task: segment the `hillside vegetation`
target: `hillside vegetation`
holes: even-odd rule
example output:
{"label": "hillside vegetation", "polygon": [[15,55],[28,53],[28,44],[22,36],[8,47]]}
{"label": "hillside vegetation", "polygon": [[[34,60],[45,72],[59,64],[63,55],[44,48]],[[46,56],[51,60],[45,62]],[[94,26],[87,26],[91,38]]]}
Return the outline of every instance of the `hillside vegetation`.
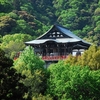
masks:
{"label": "hillside vegetation", "polygon": [[22,33],[31,35],[35,38],[40,35],[47,31],[50,27],[50,26],[54,24],[58,24],[62,25],[66,27],[73,32],[82,38],[83,38],[88,41],[97,44],[99,44],[100,36],[100,13],[100,1],[98,0],[57,0],[0,0],[0,35],[5,36],[3,35],[9,34]]}
{"label": "hillside vegetation", "polygon": [[[85,51],[83,55],[78,57],[74,57],[70,56],[68,59],[60,61],[59,62],[54,64],[54,63],[50,65],[47,69],[43,67],[45,63],[44,62],[40,57],[35,54],[32,47],[28,46],[29,47],[25,48],[19,58],[14,61],[14,62],[10,59],[6,57],[4,52],[0,49],[0,79],[0,96],[1,100],[99,100],[100,98],[100,48],[94,46],[89,49],[90,50]],[[13,68],[12,66],[13,63]]]}
{"label": "hillside vegetation", "polygon": [[[0,96],[1,100],[100,100],[100,46],[95,46],[100,44],[100,0],[0,0]],[[80,37],[96,45],[93,45],[80,56],[76,56],[69,55],[67,59],[51,64],[47,69],[44,67],[45,63],[38,55],[37,56],[31,46],[26,46],[24,42],[32,40],[41,35],[49,29],[53,24],[59,24],[64,26]]]}

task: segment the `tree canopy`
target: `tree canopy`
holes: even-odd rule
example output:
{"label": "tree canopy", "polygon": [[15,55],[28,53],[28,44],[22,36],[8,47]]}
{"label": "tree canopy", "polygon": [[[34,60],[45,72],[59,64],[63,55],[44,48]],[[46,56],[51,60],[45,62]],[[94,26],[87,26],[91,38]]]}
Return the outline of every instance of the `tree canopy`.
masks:
{"label": "tree canopy", "polygon": [[0,99],[3,100],[24,100],[25,91],[27,94],[27,89],[24,85],[24,84],[20,82],[20,78],[21,79],[25,78],[20,74],[19,75],[13,67],[12,69],[13,61],[14,60],[10,60],[12,59],[6,57],[5,54],[5,52],[4,51],[0,49]]}
{"label": "tree canopy", "polygon": [[69,58],[64,61],[67,65],[68,62],[70,65],[76,65],[85,66],[89,66],[91,70],[96,70],[100,69],[100,47],[96,46],[92,46],[87,50],[82,54],[83,55],[76,57],[75,55],[75,57],[71,55],[68,57]]}
{"label": "tree canopy", "polygon": [[73,65],[74,66],[70,66],[70,64],[66,64],[62,61],[58,62],[57,64],[53,64],[49,66],[48,70],[50,74],[50,77],[48,79],[48,84],[47,93],[51,95],[52,96],[54,100],[56,99],[57,100],[99,100],[100,96],[99,97],[100,92],[99,90],[100,88],[99,83],[100,85],[100,80],[99,82],[100,77],[99,72],[100,74],[100,70],[96,71],[91,71],[89,67],[84,66],[82,69],[82,67]]}
{"label": "tree canopy", "polygon": [[3,35],[7,34],[24,33],[29,34],[35,37],[39,36],[45,32],[50,28],[50,26],[56,23],[56,24],[60,24],[67,27],[69,29],[76,34],[82,38],[86,39],[86,40],[95,44],[97,44],[99,43],[99,39],[100,28],[99,30],[100,22],[100,1],[98,0],[66,0],[54,0],[56,1],[50,0],[46,1],[46,0],[24,0],[1,0],[0,3],[0,34]]}
{"label": "tree canopy", "polygon": [[18,33],[11,35],[9,34],[2,37],[1,35],[1,43],[0,48],[1,48],[5,51],[6,55],[7,56],[11,58],[12,59],[14,59],[14,57],[16,54],[17,53],[21,51],[25,48],[25,43],[23,42],[31,40],[34,38],[30,35],[26,34],[20,34],[22,33],[19,34]]}
{"label": "tree canopy", "polygon": [[21,80],[24,84],[24,85],[28,87],[29,92],[28,95],[32,97],[33,96],[35,96],[41,94],[39,93],[44,94],[46,87],[46,69],[44,67],[44,61],[39,58],[34,52],[33,48],[29,46],[30,47],[26,47],[25,49],[21,54],[17,60],[15,60],[14,65],[14,67],[17,71],[19,73],[22,75],[25,75],[26,77],[25,79]]}

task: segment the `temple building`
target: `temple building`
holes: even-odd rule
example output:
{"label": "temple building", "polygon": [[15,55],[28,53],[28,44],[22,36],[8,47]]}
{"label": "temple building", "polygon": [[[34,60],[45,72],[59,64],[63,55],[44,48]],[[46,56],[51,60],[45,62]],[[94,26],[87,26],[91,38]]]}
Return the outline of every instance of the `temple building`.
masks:
{"label": "temple building", "polygon": [[57,62],[59,60],[66,59],[70,53],[71,54],[74,56],[78,54],[77,52],[79,52],[80,56],[84,51],[84,50],[88,49],[90,45],[91,44],[87,42],[80,38],[74,34],[69,30],[62,26],[58,25],[53,25],[48,31],[39,37],[35,40],[29,41],[24,43],[27,45],[29,45],[33,46],[34,50],[36,54],[40,55],[45,62],[53,62],[51,61]]}

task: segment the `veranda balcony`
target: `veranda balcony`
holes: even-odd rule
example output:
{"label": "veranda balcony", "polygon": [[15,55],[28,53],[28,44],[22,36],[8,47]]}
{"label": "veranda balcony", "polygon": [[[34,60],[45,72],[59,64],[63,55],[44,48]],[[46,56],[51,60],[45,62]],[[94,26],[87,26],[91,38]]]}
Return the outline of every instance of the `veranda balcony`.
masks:
{"label": "veranda balcony", "polygon": [[42,56],[42,59],[45,61],[55,61],[67,59],[67,58],[69,56],[65,55],[60,56],[57,55],[53,56]]}

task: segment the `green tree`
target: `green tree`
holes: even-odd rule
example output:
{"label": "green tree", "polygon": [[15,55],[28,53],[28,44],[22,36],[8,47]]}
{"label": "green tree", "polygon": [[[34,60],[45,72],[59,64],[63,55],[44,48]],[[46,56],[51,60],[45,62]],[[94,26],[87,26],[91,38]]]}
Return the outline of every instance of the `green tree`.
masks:
{"label": "green tree", "polygon": [[13,8],[11,4],[11,1],[7,0],[0,0],[0,12],[4,12],[5,13],[10,12]]}
{"label": "green tree", "polygon": [[22,34],[18,33],[20,34],[16,33],[18,34],[8,35],[3,36],[1,46],[0,44],[0,48],[1,48],[5,51],[6,55],[7,56],[11,58],[12,60],[14,58],[15,54],[21,51],[25,48],[25,43],[24,42],[31,40],[32,40],[32,36],[31,36],[27,34]]}
{"label": "green tree", "polygon": [[100,47],[95,46],[91,46],[88,50],[83,53],[83,54],[78,60],[77,64],[81,65],[82,66],[88,66],[92,69],[95,70],[100,69]]}
{"label": "green tree", "polygon": [[21,1],[20,3],[21,0],[13,0],[14,11],[15,10],[19,10],[20,12],[21,8],[20,10],[20,5]]}
{"label": "green tree", "polygon": [[2,35],[6,35],[4,34],[10,33],[14,26],[15,28],[16,24],[16,21],[8,16],[4,16],[0,17],[0,34]]}
{"label": "green tree", "polygon": [[99,90],[100,88],[99,83],[100,85],[100,80],[99,82],[100,77],[99,72],[100,74],[100,70],[96,71],[92,71],[88,68],[90,67],[83,67],[83,68],[79,66],[70,66],[70,64],[64,64],[64,62],[62,61],[58,62],[57,64],[53,64],[49,66],[48,70],[50,74],[50,76],[48,80],[48,86],[47,93],[48,93],[52,96],[54,100],[56,99],[57,100],[99,100],[100,96],[99,97],[100,92]]}
{"label": "green tree", "polygon": [[37,96],[32,98],[32,100],[53,100],[51,96],[50,95],[44,96],[40,94],[40,95]]}
{"label": "green tree", "polygon": [[77,65],[85,67],[83,66],[88,66],[91,68],[89,69],[96,70],[100,69],[100,47],[94,46],[90,46],[90,48],[88,50],[84,51],[84,52],[81,56],[77,57],[75,57],[71,55],[68,57],[69,58],[65,60],[64,63],[67,64],[69,63],[71,65]]}
{"label": "green tree", "polygon": [[24,83],[20,83],[20,79],[24,78],[24,77],[20,75],[22,74],[18,74],[15,69],[11,67],[13,65],[13,61],[5,56],[4,50],[3,52],[0,48],[0,99],[3,100],[24,100],[24,98],[23,98],[25,94],[26,91],[27,93],[27,88],[22,84]]}
{"label": "green tree", "polygon": [[[82,38],[84,38],[89,41],[95,44],[99,43],[98,34],[99,36],[100,31],[99,26],[100,28],[100,21],[99,23],[100,17],[100,1],[98,0],[58,0],[53,1],[51,0],[27,0],[0,0],[0,19],[3,19],[2,21],[0,20],[0,34],[4,35],[7,34],[24,33],[30,34],[36,38],[36,37],[41,35],[45,32],[48,31],[44,29],[49,29],[49,27],[53,24],[57,23],[67,27],[69,29]],[[7,23],[2,22],[9,19],[4,16],[8,16],[13,20],[9,25],[8,20]],[[12,25],[13,24],[15,25]]]}
{"label": "green tree", "polygon": [[[57,21],[60,23],[64,25],[68,28],[74,30],[76,27],[77,29],[77,23],[71,23],[74,22],[77,17],[75,8],[74,10],[72,9],[67,9],[69,10],[64,10],[62,11],[60,16],[59,17]],[[67,14],[66,15],[66,13],[67,13]]]}
{"label": "green tree", "polygon": [[20,56],[14,63],[14,67],[17,71],[18,73],[22,73],[21,74],[26,76],[27,77],[23,80],[21,80],[25,85],[26,86],[28,87],[29,94],[28,94],[32,99],[32,96],[35,96],[41,93],[42,94],[44,94],[46,87],[46,69],[44,67],[44,61],[41,60],[34,52],[33,48],[29,46],[30,47],[26,47],[24,51],[22,52]]}

